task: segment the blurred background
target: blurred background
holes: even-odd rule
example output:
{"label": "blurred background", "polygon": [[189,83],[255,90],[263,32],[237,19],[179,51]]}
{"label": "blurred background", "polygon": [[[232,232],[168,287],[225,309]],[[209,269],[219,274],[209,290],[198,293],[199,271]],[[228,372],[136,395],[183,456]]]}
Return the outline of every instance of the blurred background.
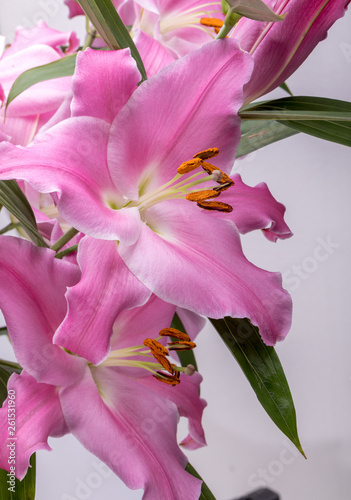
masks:
{"label": "blurred background", "polygon": [[[270,243],[259,233],[242,237],[245,255],[255,264],[265,269],[282,272],[285,286],[293,296],[294,308],[293,326],[285,341],[276,348],[284,368],[295,401],[300,439],[309,460],[302,458],[265,414],[237,364],[214,330],[209,325],[198,338],[196,354],[200,371],[203,375],[202,396],[209,402],[203,417],[208,447],[188,453],[189,460],[205,480],[218,500],[230,500],[264,485],[278,492],[283,500],[349,500],[351,488],[351,362],[351,334],[350,330],[351,294],[350,230],[351,152],[349,148],[305,135],[299,134],[251,154],[235,163],[235,168],[249,185],[266,182],[274,196],[287,207],[286,220],[294,234],[292,239]],[[74,437],[48,440],[53,452],[37,452],[37,500],[91,500],[141,499],[142,491],[131,491],[96,458],[84,449]],[[321,42],[303,65],[287,82],[294,95],[314,95],[351,101],[351,11],[330,30],[327,40]],[[68,10],[61,0],[0,0],[0,33],[12,40],[17,24],[29,28],[42,18],[50,27],[64,31],[75,30],[82,36],[84,32],[84,18],[68,19]],[[0,358],[14,359],[8,340],[0,337]],[[285,97],[283,91],[277,89],[271,97]],[[186,428],[181,421],[180,437],[186,436]],[[1,228],[6,222],[5,213],[1,212]]]}

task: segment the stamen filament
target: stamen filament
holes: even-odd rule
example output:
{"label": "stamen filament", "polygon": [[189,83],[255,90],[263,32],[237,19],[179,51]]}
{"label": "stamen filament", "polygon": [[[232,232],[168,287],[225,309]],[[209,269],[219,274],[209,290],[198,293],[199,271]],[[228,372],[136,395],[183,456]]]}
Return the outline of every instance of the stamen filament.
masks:
{"label": "stamen filament", "polygon": [[[135,206],[137,206],[141,211],[145,206],[150,207],[155,204],[167,199],[185,198],[187,193],[185,192],[190,188],[196,186],[202,183],[208,182],[212,180],[217,181],[218,176],[215,174],[208,175],[201,171],[175,184],[163,193],[165,186],[171,182],[165,184],[156,190],[150,193],[148,197],[141,197],[138,202],[135,202]],[[200,176],[203,178],[190,182],[188,180],[195,178]],[[176,177],[182,174],[178,174],[173,178],[172,182],[174,182]]]}

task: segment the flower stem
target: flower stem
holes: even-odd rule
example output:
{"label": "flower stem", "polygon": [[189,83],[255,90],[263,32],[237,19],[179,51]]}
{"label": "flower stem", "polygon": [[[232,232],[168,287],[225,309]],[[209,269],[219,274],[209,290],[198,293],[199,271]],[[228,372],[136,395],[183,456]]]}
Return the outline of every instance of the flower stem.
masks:
{"label": "flower stem", "polygon": [[2,229],[0,231],[0,235],[5,234],[7,232],[20,226],[20,224],[18,223],[14,223],[12,222],[10,223]]}
{"label": "flower stem", "polygon": [[60,252],[56,253],[55,258],[61,259],[65,256],[78,250],[78,245],[76,244]]}
{"label": "flower stem", "polygon": [[53,244],[50,248],[55,251],[57,252],[59,250],[75,236],[79,231],[73,227],[71,227],[66,233]]}

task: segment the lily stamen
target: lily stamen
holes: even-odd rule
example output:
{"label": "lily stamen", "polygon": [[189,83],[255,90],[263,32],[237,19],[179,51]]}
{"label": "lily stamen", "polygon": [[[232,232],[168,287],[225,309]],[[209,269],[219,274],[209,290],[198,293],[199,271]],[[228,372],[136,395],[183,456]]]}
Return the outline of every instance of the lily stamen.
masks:
{"label": "lily stamen", "polygon": [[200,201],[196,203],[199,204],[197,205],[206,210],[212,210],[230,213],[233,209],[229,204],[221,203],[223,202],[209,201]]}
{"label": "lily stamen", "polygon": [[186,333],[174,328],[170,327],[169,328],[165,328],[160,331],[159,334],[161,337],[164,336],[170,336],[183,341],[189,341],[191,340],[189,336]]}
{"label": "lily stamen", "polygon": [[220,29],[224,24],[225,23],[221,20],[216,18],[208,18],[204,17],[200,19],[200,23],[204,26],[209,27]]}
{"label": "lily stamen", "polygon": [[175,342],[167,343],[168,349],[170,351],[175,350],[179,351],[195,349],[196,345],[194,342],[188,341],[177,341]]}

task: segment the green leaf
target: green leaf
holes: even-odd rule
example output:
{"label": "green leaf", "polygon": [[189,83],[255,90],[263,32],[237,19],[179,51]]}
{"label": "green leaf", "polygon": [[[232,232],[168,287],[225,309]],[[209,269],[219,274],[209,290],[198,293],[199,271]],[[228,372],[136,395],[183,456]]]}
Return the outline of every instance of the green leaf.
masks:
{"label": "green leaf", "polygon": [[[180,361],[182,367],[186,367],[190,364],[194,366],[197,372],[199,370],[198,369],[196,361],[194,354],[192,350],[188,350],[190,351],[176,351]],[[179,330],[185,333],[187,333],[182,322],[179,317],[177,313],[175,313],[171,324],[171,327]],[[172,338],[173,342],[177,340]]]}
{"label": "green leaf", "polygon": [[74,74],[76,57],[76,54],[72,54],[50,63],[30,69],[22,73],[14,82],[11,88],[6,104],[5,112],[9,105],[17,96],[30,87],[37,83],[44,81],[61,77],[70,76]]}
{"label": "green leaf", "polygon": [[245,119],[256,120],[278,120],[283,124],[294,129],[322,139],[345,145],[351,147],[351,103],[349,102],[325,98],[300,96],[298,97],[291,97],[249,105],[240,112],[241,117]]}
{"label": "green leaf", "polygon": [[291,96],[293,96],[293,94],[288,86],[284,81],[280,86],[280,88],[281,88]]}
{"label": "green leaf", "polygon": [[219,320],[209,319],[233,355],[246,376],[260,403],[270,417],[277,426],[292,442],[304,457],[305,456],[298,437],[295,408],[288,384],[280,361],[273,347],[266,346],[261,339],[257,328],[253,326],[248,319],[235,319],[228,317]]}
{"label": "green leaf", "polygon": [[0,327],[0,335],[8,335],[8,332],[7,327]]}
{"label": "green leaf", "polygon": [[297,134],[298,132],[279,122],[271,120],[242,120],[241,125],[241,140],[239,144],[236,157],[239,158],[263,147],[278,141]]}
{"label": "green leaf", "polygon": [[20,373],[21,373],[22,369],[17,363],[13,363],[5,360],[0,359],[0,405],[2,405],[7,396],[7,383],[8,379],[13,372]]}
{"label": "green leaf", "polygon": [[8,483],[9,479],[9,474],[7,471],[0,469],[0,500],[35,500],[35,493],[36,463],[36,457],[34,452],[30,459],[30,467],[26,475],[22,481],[19,481],[16,477],[15,482],[12,492],[7,489],[13,485]]}
{"label": "green leaf", "polygon": [[117,12],[111,0],[77,0],[85,13],[110,49],[115,50],[121,48],[130,48],[131,54],[135,60],[142,77],[142,82],[147,79],[145,68],[139,53],[128,31]]}
{"label": "green leaf", "polygon": [[[15,491],[10,491],[8,488],[12,487],[12,483],[7,482],[11,480],[7,471],[0,469],[0,500],[34,500],[35,496],[35,487],[36,467],[35,454],[33,454],[30,460],[31,468],[29,468],[25,478],[21,481],[15,478],[15,483],[13,489]],[[3,360],[0,360],[0,404],[2,405],[7,396],[7,383],[8,379],[13,372],[20,373],[22,369],[18,364]],[[16,408],[16,398],[15,401],[15,410]],[[12,442],[8,439],[8,443]]]}
{"label": "green leaf", "polygon": [[203,481],[201,490],[201,494],[199,498],[199,500],[216,500],[214,496],[211,491],[198,473],[190,463],[188,463],[185,469],[188,473],[200,480]]}
{"label": "green leaf", "polygon": [[15,180],[7,180],[5,181],[0,181],[0,203],[9,210],[10,213],[16,217],[19,221],[28,235],[37,246],[48,247],[48,246],[38,231],[34,214],[28,201]]}

